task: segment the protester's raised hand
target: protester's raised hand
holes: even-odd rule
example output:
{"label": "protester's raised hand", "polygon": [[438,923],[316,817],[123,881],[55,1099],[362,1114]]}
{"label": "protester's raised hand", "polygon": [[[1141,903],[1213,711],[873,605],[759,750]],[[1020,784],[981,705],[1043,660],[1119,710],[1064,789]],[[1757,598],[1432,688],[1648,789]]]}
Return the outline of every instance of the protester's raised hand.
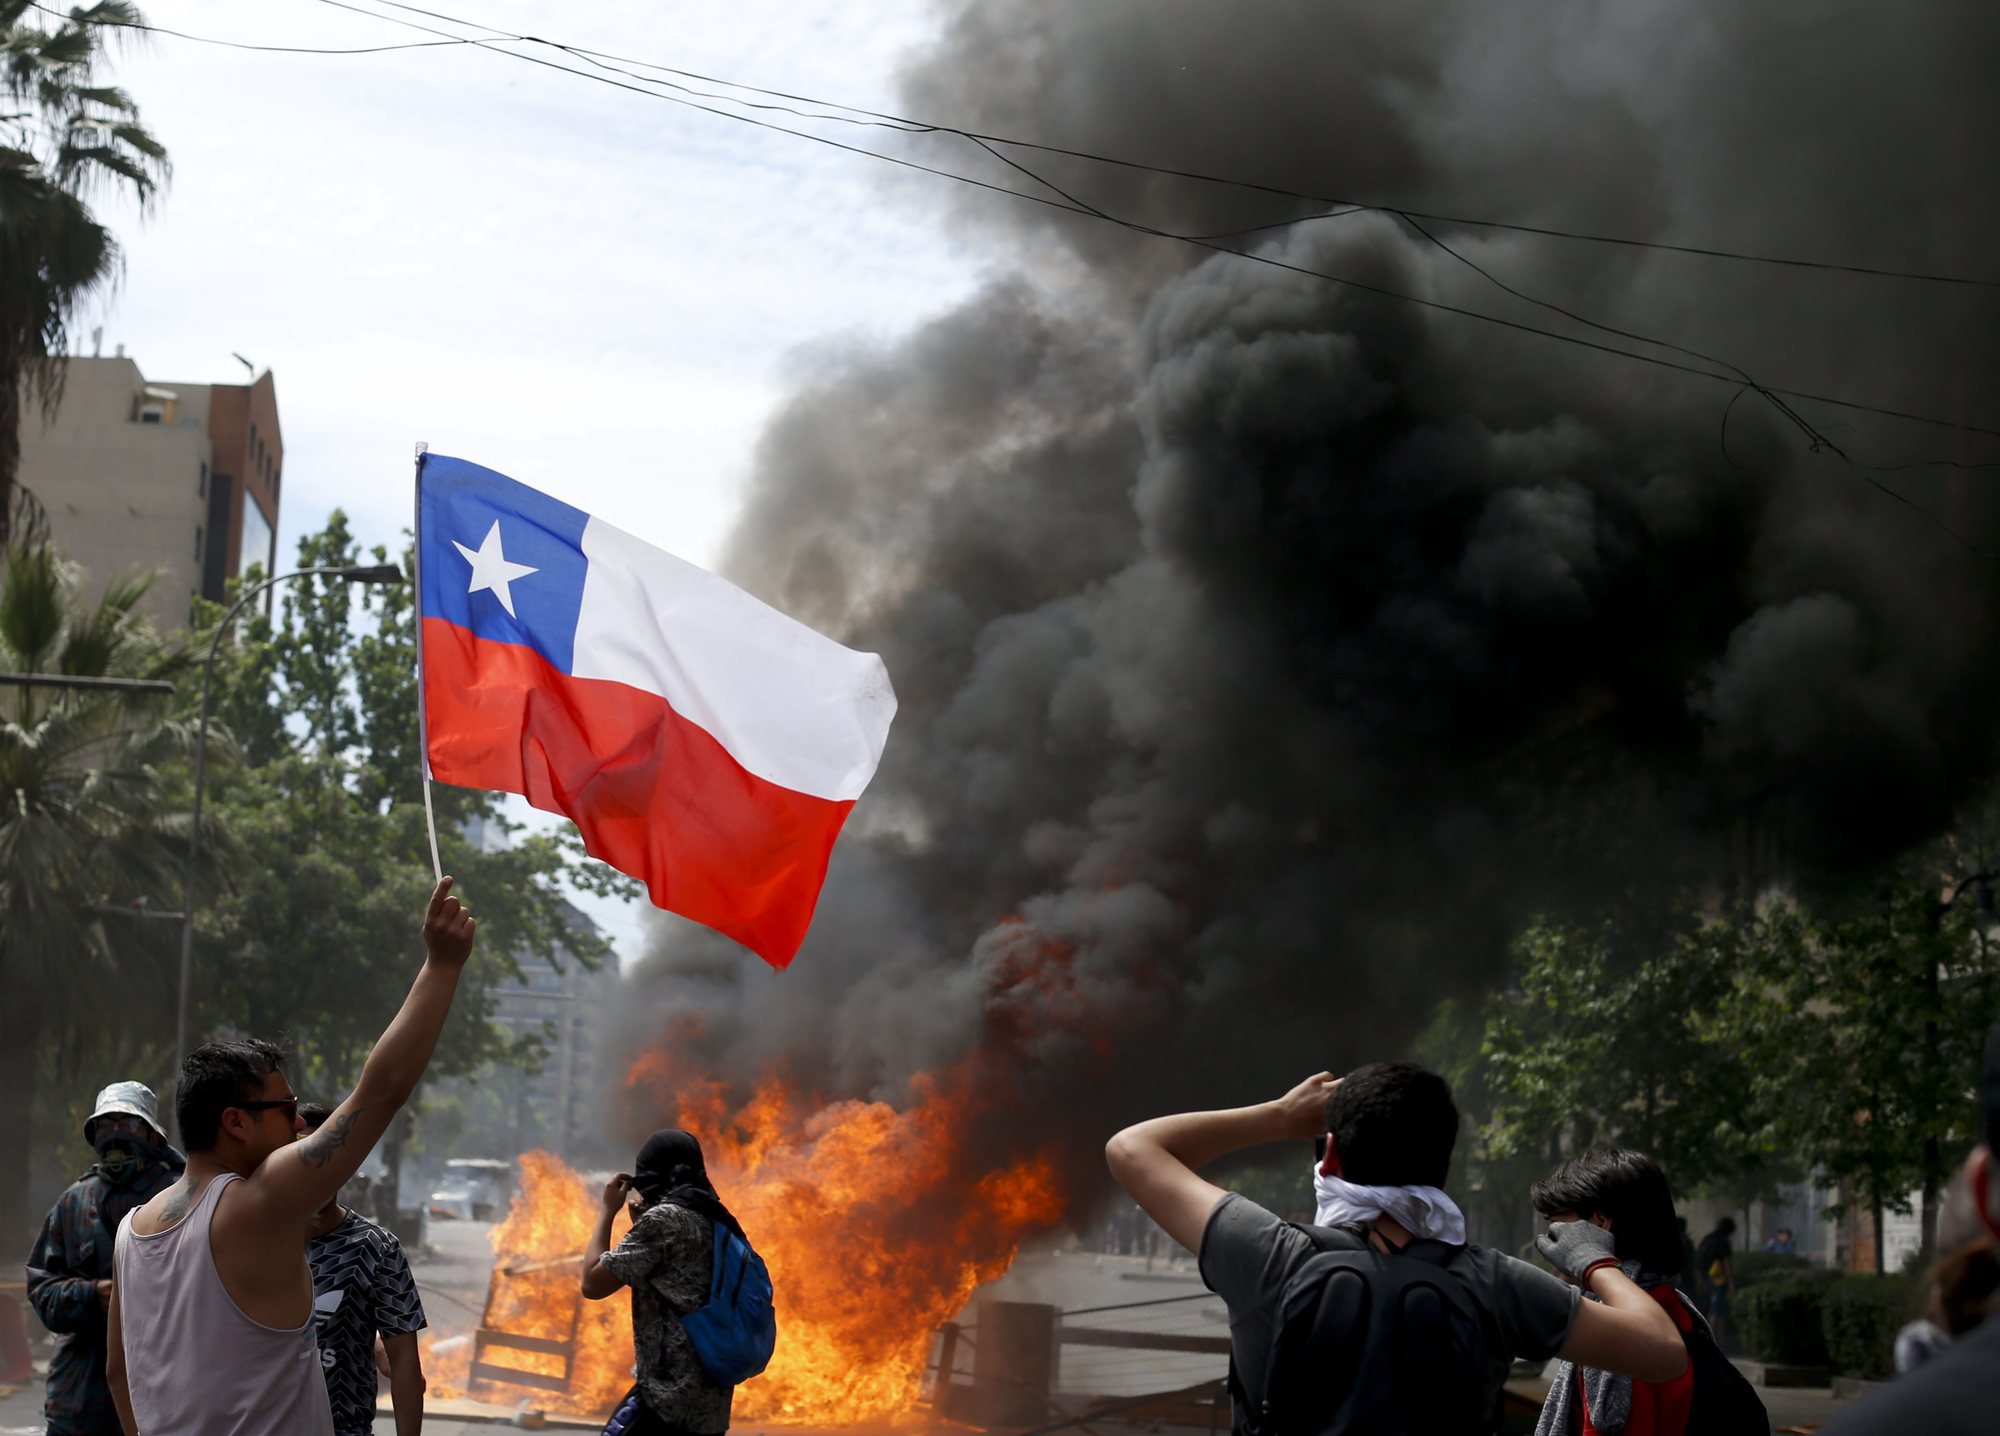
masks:
{"label": "protester's raised hand", "polygon": [[1551,1222],[1545,1232],[1536,1239],[1537,1250],[1548,1263],[1580,1286],[1587,1285],[1589,1274],[1600,1267],[1619,1264],[1612,1233],[1587,1220]]}
{"label": "protester's raised hand", "polygon": [[633,1178],[628,1174],[621,1173],[613,1177],[605,1186],[602,1196],[603,1207],[607,1214],[613,1214],[624,1205],[633,1189]]}
{"label": "protester's raised hand", "polygon": [[455,879],[447,875],[437,885],[430,899],[423,926],[423,934],[429,960],[449,968],[463,967],[472,950],[477,922],[458,899],[449,895]]}
{"label": "protester's raised hand", "polygon": [[1340,1080],[1331,1073],[1321,1072],[1306,1079],[1276,1101],[1284,1125],[1285,1135],[1311,1141],[1325,1131],[1325,1102]]}

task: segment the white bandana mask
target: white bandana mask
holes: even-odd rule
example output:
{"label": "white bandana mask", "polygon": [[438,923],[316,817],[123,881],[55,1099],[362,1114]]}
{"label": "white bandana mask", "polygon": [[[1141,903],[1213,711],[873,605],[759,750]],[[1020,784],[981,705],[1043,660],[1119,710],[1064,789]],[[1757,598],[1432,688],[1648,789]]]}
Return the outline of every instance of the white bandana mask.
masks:
{"label": "white bandana mask", "polygon": [[1466,1244],[1466,1227],[1462,1211],[1444,1191],[1432,1186],[1372,1186],[1356,1184],[1321,1172],[1317,1160],[1313,1168],[1313,1183],[1317,1206],[1315,1224],[1322,1226],[1366,1224],[1386,1214],[1416,1237],[1434,1239],[1457,1245]]}

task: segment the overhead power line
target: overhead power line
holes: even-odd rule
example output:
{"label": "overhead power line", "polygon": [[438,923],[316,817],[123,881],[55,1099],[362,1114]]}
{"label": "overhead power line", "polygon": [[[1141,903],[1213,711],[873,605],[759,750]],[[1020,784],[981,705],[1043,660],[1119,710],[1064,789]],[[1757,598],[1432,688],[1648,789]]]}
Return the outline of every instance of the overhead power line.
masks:
{"label": "overhead power line", "polygon": [[[761,104],[726,95],[707,95],[725,102],[812,119],[922,134],[942,134],[1120,168],[1295,200],[1314,206],[1312,212],[1203,237],[1228,238],[1325,221],[1360,211],[1376,211],[1430,222],[1742,263],[1974,288],[2000,288],[2000,279],[1773,254],[1414,209],[1388,203],[1339,197],[916,119],[765,87],[508,30],[395,0],[375,0],[385,7],[484,32],[494,41],[542,45],[588,61],[606,61],[792,103]],[[345,55],[489,43],[474,37],[456,36],[432,41],[352,48],[262,45],[195,35],[150,24],[97,20],[96,25],[138,29],[227,48],[282,53]],[[321,2],[396,24],[397,18],[331,0]],[[36,2],[34,8],[66,20],[61,13]]]}
{"label": "overhead power line", "polygon": [[1666,252],[1711,259],[1947,285],[2000,288],[1999,279],[1759,253],[1491,219],[1420,211],[1383,202],[1324,195],[1292,188],[1134,160],[1059,145],[994,134],[847,105],[506,30],[396,0],[374,0],[386,8],[417,14],[512,41],[540,44],[583,58],[602,60],[820,108],[821,113],[786,110],[799,116],[899,129],[907,133],[955,134],[964,138],[1179,179],[1234,188],[1313,204],[1314,212],[1230,232],[1237,235],[1338,218],[1325,212],[1330,209],[1369,210],[1408,216],[1434,223],[1503,230],[1549,238]]}
{"label": "overhead power line", "polygon": [[[951,171],[945,171],[727,111],[729,117],[948,177],[1117,225],[1144,234],[1166,238],[1414,304],[1707,378],[1739,385],[1723,415],[1721,436],[1726,458],[1727,416],[1745,390],[1757,393],[1787,422],[1800,431],[1814,452],[1829,451],[1847,464],[1863,482],[1898,504],[1913,509],[1970,552],[1984,554],[1937,515],[1873,475],[1927,467],[2000,468],[2000,462],[1972,463],[1946,459],[1887,466],[1863,463],[1800,414],[1787,399],[1801,399],[1973,432],[2000,434],[1996,431],[1843,399],[1765,386],[1736,364],[1714,355],[1603,323],[1509,285],[1444,242],[1420,221],[1440,219],[1420,212],[1365,205],[1350,205],[1346,212],[1374,208],[1392,215],[1440,250],[1510,296],[1610,336],[1667,350],[1696,362],[1690,364],[1601,343],[1359,281],[1216,243],[1233,235],[1209,237],[1169,231],[1111,214],[995,148],[1008,145],[1093,159],[1104,158],[1077,151],[1065,151],[949,127],[926,124],[882,112],[860,111],[803,96],[745,86],[643,62],[620,60],[619,64],[631,64],[817,107],[818,113],[808,114],[785,105],[761,105],[668,82],[651,81],[604,61],[617,58],[537,37],[520,35],[396,0],[375,0],[376,4],[465,28],[480,29],[501,42],[540,44],[647,86],[639,91],[715,113],[712,107],[682,97],[697,93],[703,98],[756,109],[779,109],[807,119],[847,119],[827,109],[846,109],[865,118],[859,122],[916,133],[955,134],[1038,185],[1056,198],[991,185]],[[586,73],[503,48],[500,52],[575,74]],[[445,33],[374,11],[377,17],[434,34]],[[321,0],[328,5],[365,14],[370,10],[343,0]],[[635,87],[601,76],[586,76],[627,90]],[[664,84],[683,93],[666,96],[650,86]],[[1173,172],[1189,178],[1206,178],[1186,172]]]}
{"label": "overhead power line", "polygon": [[[599,53],[533,35],[524,35],[395,0],[374,0],[375,4],[487,33],[490,39],[470,38],[469,42],[511,58],[738,121],[956,181],[1099,220],[1154,237],[1169,239],[1383,296],[1520,331],[1733,384],[1744,382],[1742,371],[1725,361],[1642,335],[1614,330],[1565,311],[1559,311],[1578,322],[1625,335],[1639,342],[1669,348],[1719,366],[1730,372],[1718,373],[1519,322],[1363,282],[1221,245],[1218,241],[1244,231],[1212,236],[1172,231],[1114,215],[1081,200],[1054,185],[1049,179],[1004,156],[994,156],[1061,198],[1051,199],[862,147],[689,100],[681,95],[663,93],[652,86],[663,84],[621,71],[612,72],[626,75],[625,82],[505,48],[505,44],[535,44],[584,59]],[[841,120],[843,116],[824,112],[837,108],[869,117],[881,127],[899,129],[906,133],[951,135],[971,141],[991,156],[991,145],[1037,149],[1097,160],[1103,157],[940,125],[929,124],[879,112],[863,110],[826,101],[710,78],[646,62],[620,61],[746,90],[822,107],[822,112],[811,114],[795,110],[787,111],[803,118]],[[2000,428],[1987,428],[1948,419],[1806,391],[1769,386],[1757,386],[1770,393],[1940,427],[2000,438]],[[321,4],[435,35],[447,34],[346,0],[318,0]],[[1376,210],[1399,218],[1450,222],[1424,212],[1364,204],[1351,204],[1347,211]],[[1244,183],[1160,168],[1159,173],[1229,184]],[[704,94],[704,98],[748,107],[748,103],[724,95]],[[1132,165],[1127,161],[1105,160],[1109,163],[1153,169],[1158,167]],[[1516,291],[1509,291],[1532,303],[1543,303]]]}
{"label": "overhead power line", "polygon": [[[1805,391],[1758,384],[1731,362],[1665,341],[1608,326],[1501,284],[1510,294],[1591,327],[1638,342],[1666,348],[1725,370],[1719,373],[1636,352],[1402,292],[1221,245],[1219,240],[1252,231],[1236,231],[1221,235],[1203,235],[1171,231],[1112,214],[1085,201],[1007,156],[995,154],[994,145],[1040,150],[1127,167],[1148,169],[1162,174],[1259,189],[1330,204],[1346,203],[1190,172],[1147,166],[1078,151],[918,121],[882,112],[865,110],[791,93],[750,86],[646,62],[626,60],[537,36],[519,34],[397,0],[373,0],[374,4],[485,32],[493,39],[471,42],[517,59],[700,110],[935,175],[1106,222],[1154,237],[1169,239],[1425,307],[1732,384],[1749,382],[1760,392],[1999,438],[1999,430],[1899,409]],[[502,42],[536,44],[587,60],[599,57],[787,100],[820,107],[816,114],[770,105],[806,119],[842,120],[846,117],[828,111],[843,110],[866,117],[878,127],[898,129],[905,133],[950,135],[965,139],[1059,197],[1054,200],[861,147],[691,101],[679,95],[664,94],[651,86],[664,83],[617,70],[635,85],[504,48]],[[1439,223],[1490,223],[1498,227],[1509,227],[1496,222],[1459,220],[1418,211],[1360,203],[1348,203],[1344,214],[1372,209],[1408,222],[1428,220]],[[323,4],[439,36],[445,33],[346,0],[318,0]],[[1423,236],[1497,285],[1501,281],[1448,248],[1426,230]],[[749,102],[705,92],[703,98],[749,107]],[[1841,268],[1804,261],[1786,261],[1807,267]],[[1342,215],[1321,215],[1316,218],[1336,218]],[[1900,277],[1924,278],[1895,272]],[[1983,285],[1989,281],[1963,281]],[[1730,256],[1749,259],[1756,256]]]}
{"label": "overhead power line", "polygon": [[[439,37],[430,44],[469,44],[522,61],[896,165],[1119,226],[1133,232],[1174,241],[1406,303],[1731,385],[1758,393],[1805,436],[1813,449],[1831,451],[1855,468],[1867,482],[1896,501],[1915,508],[1943,528],[1943,522],[1900,493],[1879,483],[1863,471],[1891,472],[1924,467],[1990,468],[2000,464],[1937,460],[1891,466],[1863,465],[1801,416],[1785,399],[1799,400],[1998,438],[2000,430],[1833,396],[1763,384],[1729,360],[1603,323],[1512,287],[1449,246],[1420,222],[1468,224],[1543,233],[1531,227],[1450,217],[1369,204],[1349,204],[1342,215],[1370,209],[1395,217],[1431,244],[1509,295],[1611,336],[1671,351],[1697,362],[1689,363],[1556,331],[1220,244],[1220,240],[1281,226],[1260,226],[1214,235],[1179,233],[1115,215],[1091,204],[995,148],[1001,146],[1057,154],[1198,181],[1229,185],[1328,204],[1340,202],[1272,187],[1131,162],[1059,147],[995,136],[728,81],[508,31],[395,0],[374,0],[377,4],[460,27],[484,31],[489,38],[453,34],[343,0],[319,0],[323,4]],[[866,125],[908,133],[954,136],[967,141],[1055,196],[1031,193],[747,115],[717,105],[789,113],[799,118]],[[816,107],[811,113],[787,104],[762,104],[646,77],[618,68],[622,63]],[[506,47],[515,44],[531,44],[554,50],[607,73],[594,73]],[[1715,257],[1786,263],[1796,267],[1841,270],[1855,267],[1712,251]],[[1874,269],[1878,276],[1984,285],[1992,282]],[[1565,238],[1591,239],[1656,248],[1676,247],[1546,230]],[[311,53],[347,54],[349,50],[324,50]],[[1311,216],[1320,219],[1341,217],[1337,214]],[[282,47],[297,53],[304,47]]]}
{"label": "overhead power line", "polygon": [[312,47],[262,44],[198,35],[148,23],[124,22],[106,18],[79,17],[31,0],[31,8],[65,23],[82,18],[84,22],[106,28],[134,29],[206,45],[251,52],[343,56],[472,45],[479,43],[476,39],[464,37],[347,48]]}

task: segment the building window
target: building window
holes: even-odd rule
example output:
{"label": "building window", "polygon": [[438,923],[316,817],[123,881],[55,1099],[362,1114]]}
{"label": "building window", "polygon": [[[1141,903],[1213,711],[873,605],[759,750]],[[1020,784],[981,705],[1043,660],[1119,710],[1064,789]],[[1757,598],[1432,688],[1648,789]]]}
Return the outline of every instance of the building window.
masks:
{"label": "building window", "polygon": [[205,462],[200,465],[200,473],[198,485],[198,497],[205,499],[206,495],[208,476],[208,467]]}
{"label": "building window", "polygon": [[270,479],[270,488],[274,506],[276,505],[278,499],[281,474],[280,470],[273,468]]}
{"label": "building window", "polygon": [[195,536],[194,557],[197,564],[201,563],[203,556],[203,530],[201,526],[197,525]]}
{"label": "building window", "polygon": [[159,425],[163,422],[164,406],[158,403],[147,403],[140,408],[139,421],[143,424]]}
{"label": "building window", "polygon": [[240,538],[238,576],[247,571],[252,564],[264,566],[267,576],[272,572],[274,557],[274,538],[271,525],[264,513],[260,501],[252,494],[246,491],[242,507],[242,525]]}

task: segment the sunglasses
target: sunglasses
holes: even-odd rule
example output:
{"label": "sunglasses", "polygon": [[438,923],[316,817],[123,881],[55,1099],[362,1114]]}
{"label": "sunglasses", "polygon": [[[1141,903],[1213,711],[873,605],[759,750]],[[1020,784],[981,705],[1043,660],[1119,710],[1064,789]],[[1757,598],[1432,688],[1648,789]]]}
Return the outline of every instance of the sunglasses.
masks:
{"label": "sunglasses", "polygon": [[262,1099],[231,1104],[239,1109],[249,1111],[259,1111],[269,1109],[285,1109],[288,1118],[295,1118],[301,1101],[297,1096],[280,1099]]}

